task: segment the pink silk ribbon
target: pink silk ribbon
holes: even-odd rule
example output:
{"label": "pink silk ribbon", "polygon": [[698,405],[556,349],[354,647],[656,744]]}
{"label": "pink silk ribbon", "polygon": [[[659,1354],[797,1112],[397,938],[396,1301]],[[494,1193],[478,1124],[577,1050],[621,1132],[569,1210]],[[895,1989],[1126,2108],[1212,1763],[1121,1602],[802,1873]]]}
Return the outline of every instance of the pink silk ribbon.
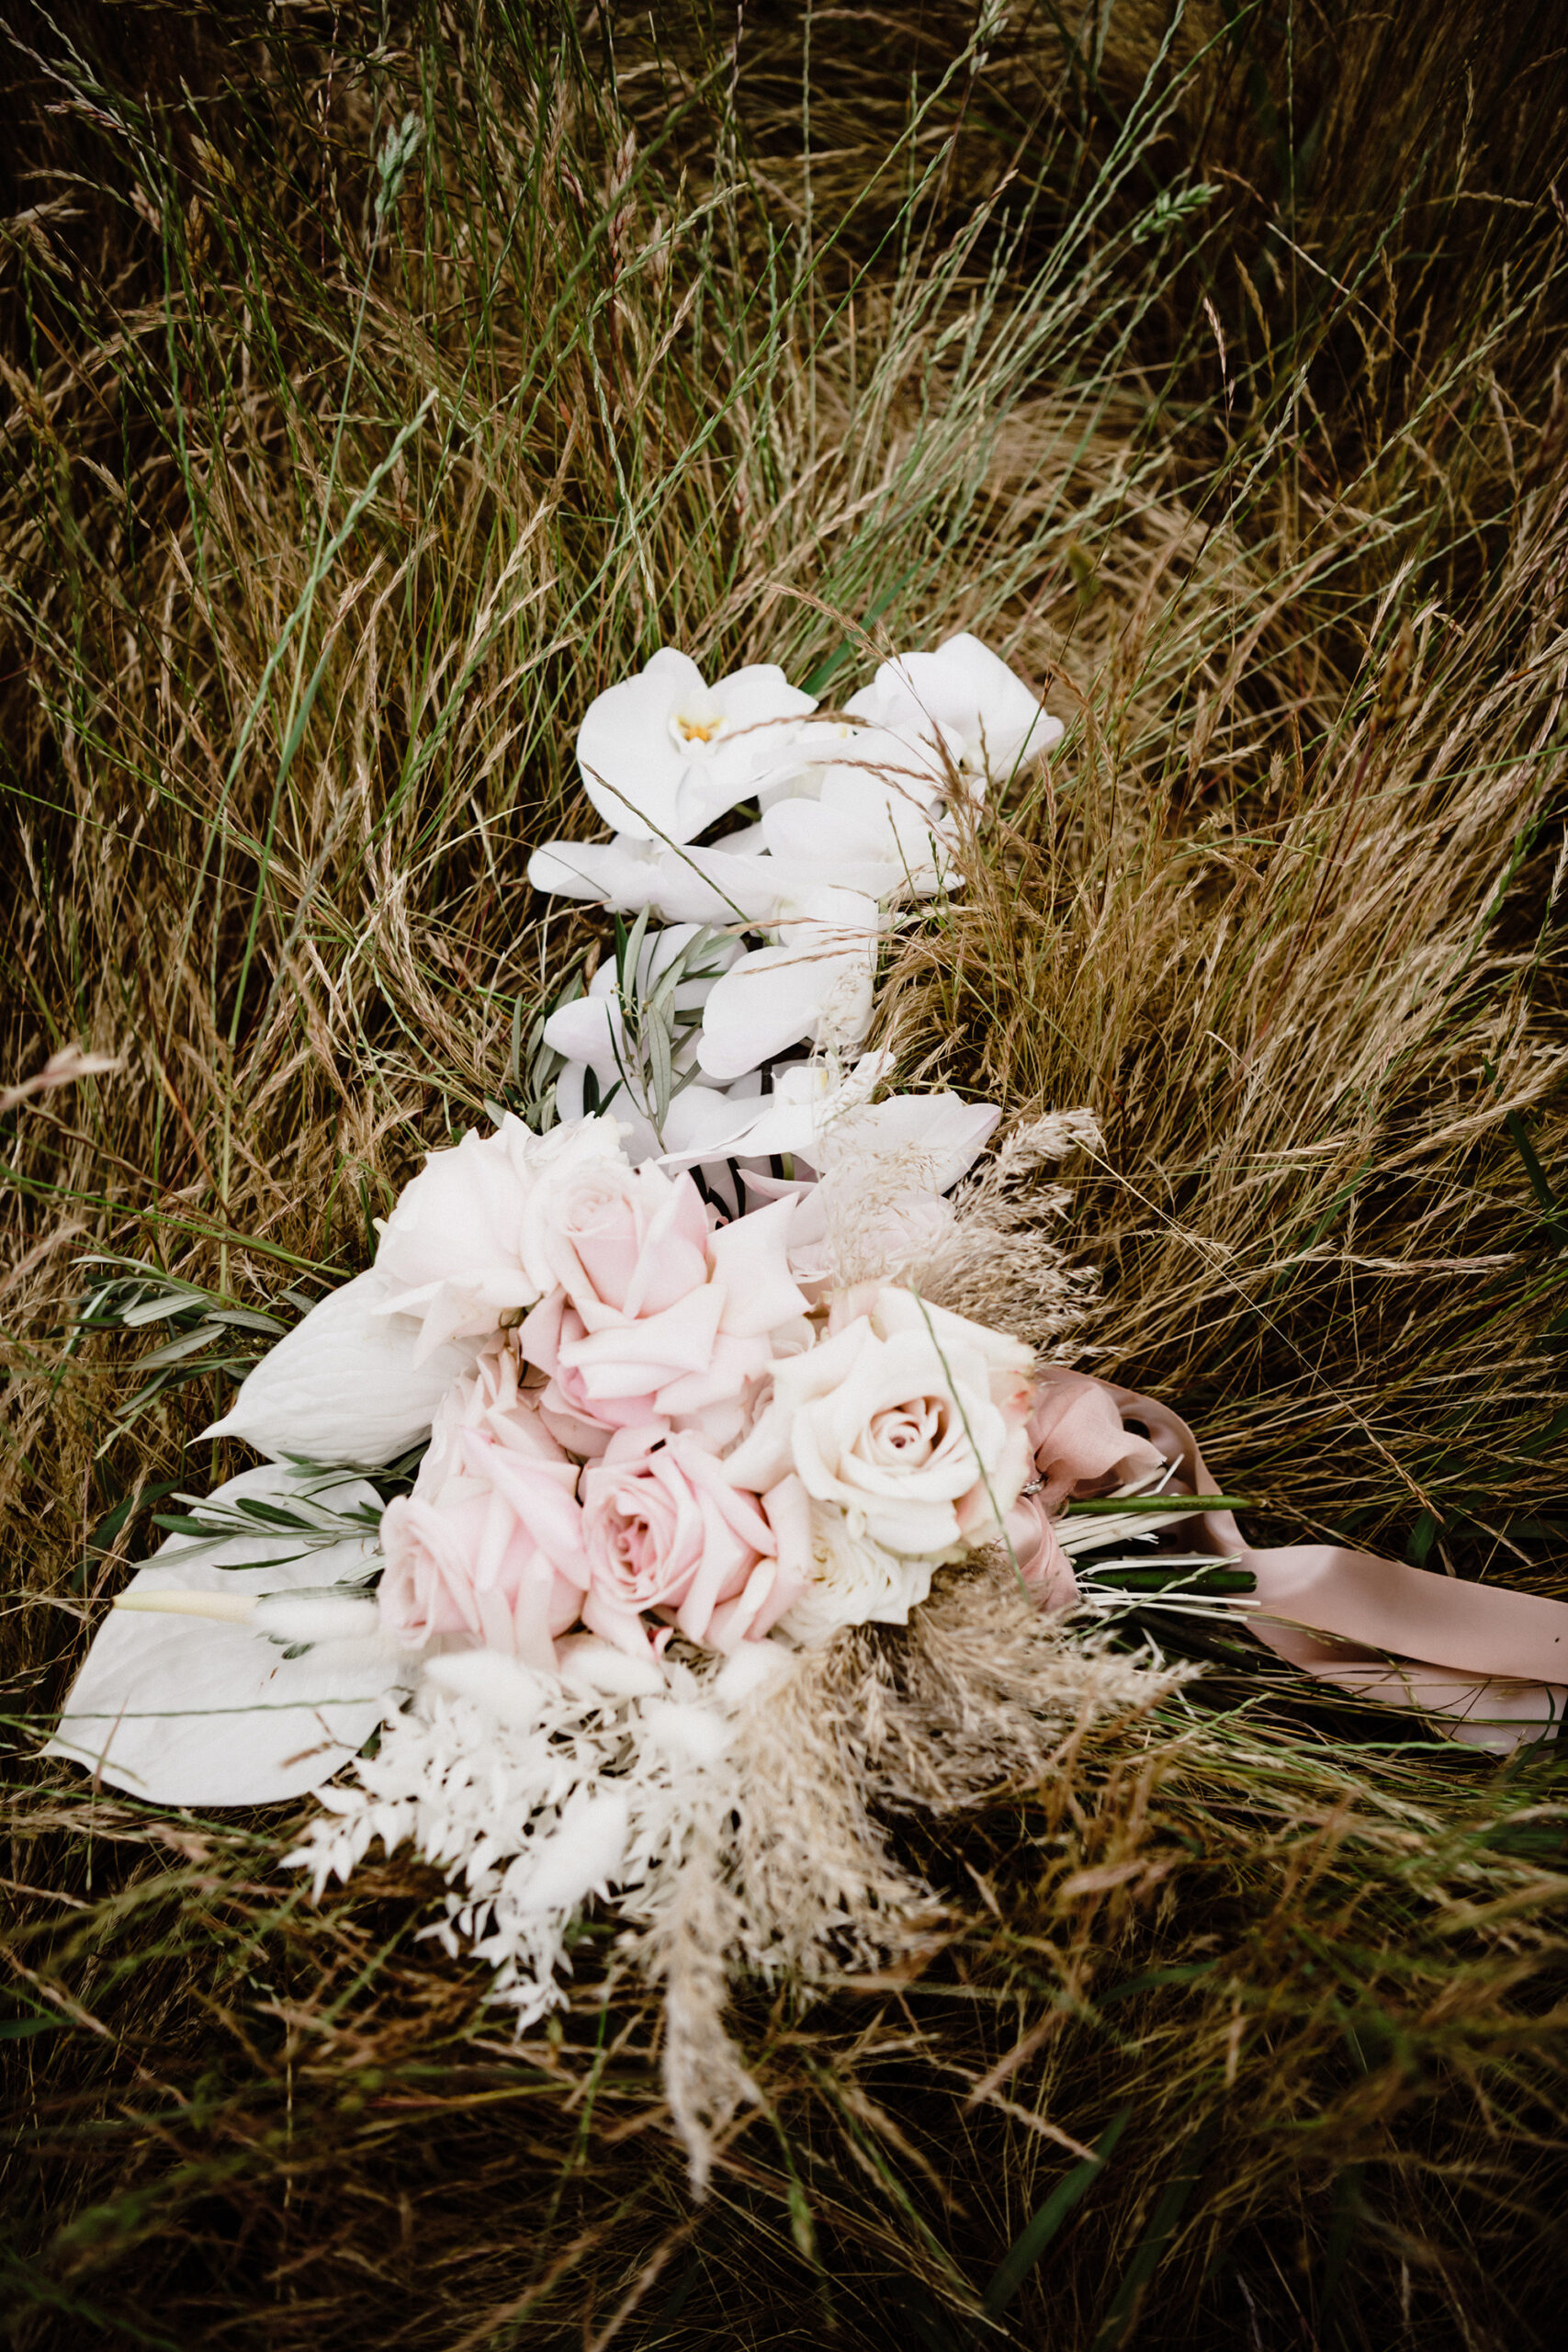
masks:
{"label": "pink silk ribbon", "polygon": [[[1338,1545],[1307,1544],[1259,1550],[1248,1545],[1228,1510],[1199,1515],[1207,1542],[1256,1577],[1258,1611],[1245,1621],[1258,1638],[1294,1666],[1361,1697],[1400,1705],[1439,1718],[1438,1726],[1457,1741],[1501,1754],[1550,1735],[1568,1710],[1568,1602],[1431,1572]],[[1218,1493],[1190,1426],[1161,1402],[1109,1383],[1100,1383],[1123,1420],[1141,1423],[1188,1493]]]}

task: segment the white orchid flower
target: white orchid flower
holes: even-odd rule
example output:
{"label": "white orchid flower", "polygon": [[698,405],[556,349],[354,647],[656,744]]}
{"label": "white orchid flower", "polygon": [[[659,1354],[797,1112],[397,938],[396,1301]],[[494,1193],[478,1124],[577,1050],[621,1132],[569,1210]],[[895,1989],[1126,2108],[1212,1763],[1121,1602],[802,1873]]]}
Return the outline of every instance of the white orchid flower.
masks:
{"label": "white orchid flower", "polygon": [[634,912],[649,906],[663,913],[659,896],[663,845],[617,832],[609,842],[580,842],[558,838],[533,852],[526,872],[531,888],[543,893],[599,903],[615,911]]}
{"label": "white orchid flower", "polygon": [[[770,1091],[764,1092],[755,1073],[747,1074],[717,1097],[728,1110],[728,1124],[721,1129],[716,1122],[706,1148],[721,1147],[726,1156],[757,1163],[776,1157],[799,1157],[818,1166],[818,1148],[827,1129],[842,1114],[865,1105],[875,1089],[893,1070],[895,1056],[885,1050],[861,1056],[847,1072],[838,1054],[830,1051],[774,1069]],[[671,1143],[662,1163],[672,1168],[698,1155]]]}
{"label": "white orchid flower", "polygon": [[1022,763],[1046,752],[1064,734],[1062,722],[1048,716],[1033,694],[997,655],[966,631],[944,640],[935,652],[908,652],[879,666],[873,684],[849,699],[847,712],[898,732],[957,744],[960,767],[983,789],[986,777],[1003,781]]}
{"label": "white orchid flower", "polygon": [[201,1435],[233,1437],[276,1460],[286,1456],[373,1466],[391,1461],[427,1436],[436,1408],[455,1379],[472,1367],[477,1343],[454,1341],[421,1356],[422,1329],[416,1317],[388,1312],[390,1287],[385,1274],[374,1269],[328,1295],[259,1362],[242,1385],[228,1413]]}
{"label": "white orchid flower", "polygon": [[743,956],[716,985],[705,1005],[697,1060],[705,1074],[723,1084],[756,1069],[803,1040],[851,1050],[863,1039],[872,1018],[875,962],[886,919],[874,897],[850,889],[829,887],[809,889],[779,924],[779,942]]}
{"label": "white orchid flower", "polygon": [[[856,856],[840,855],[831,823],[806,835],[799,855],[772,855],[760,825],[750,825],[705,846],[649,847],[620,836],[607,843],[548,842],[534,853],[527,870],[532,886],[543,891],[602,904],[613,911],[634,915],[646,908],[668,924],[773,926],[785,907],[809,889],[832,883],[878,898],[902,894],[907,885],[906,868],[888,843],[878,838],[858,840]],[[812,798],[799,804],[805,810],[817,808]]]}
{"label": "white orchid flower", "polygon": [[827,1131],[839,1150],[919,1165],[923,1191],[935,1197],[947,1193],[964,1177],[988,1142],[1002,1115],[998,1104],[969,1102],[948,1091],[930,1094],[895,1093],[878,1102],[850,1109]]}
{"label": "white orchid flower", "polygon": [[[636,1104],[628,1104],[624,1091],[615,1093],[608,1113],[620,1125],[622,1148],[628,1164],[635,1167],[651,1159],[692,1166],[711,1155],[727,1151],[726,1137],[738,1117],[728,1092],[688,1078],[673,1096],[660,1131]],[[558,1075],[555,1086],[556,1118],[565,1125],[585,1117],[587,1063],[571,1061]]]}
{"label": "white orchid flower", "polygon": [[[376,1555],[372,1539],[344,1541],[291,1556],[288,1530],[260,1526],[215,1547],[176,1533],[133,1578],[124,1598],[220,1605],[223,1617],[115,1608],[97,1634],[45,1752],[80,1763],[105,1782],[151,1803],[208,1806],[276,1803],[296,1798],[326,1781],[355,1754],[394,1707],[408,1670],[406,1658],[377,1633],[315,1640],[302,1657],[289,1657],[265,1633],[269,1621],[288,1634],[295,1621],[278,1600],[255,1623],[228,1621],[237,1603],[362,1578]],[[212,1504],[251,1498],[311,1516],[310,1494],[320,1480],[270,1464],[245,1472],[214,1490]],[[364,1480],[333,1484],[330,1500],[339,1512],[379,1500]]]}
{"label": "white orchid flower", "polygon": [[963,757],[964,741],[956,731],[927,718],[922,711],[911,714],[904,698],[889,704],[874,685],[852,696],[840,718],[811,720],[803,725],[793,747],[800,770],[795,775],[768,787],[759,797],[763,815],[785,799],[818,799],[829,774],[847,767],[866,771],[896,789],[905,801],[935,813],[951,795],[953,776]]}
{"label": "white orchid flower", "polygon": [[826,772],[818,799],[790,798],[777,802],[761,817],[761,831],[782,871],[811,871],[818,881],[837,880],[851,888],[868,888],[863,876],[872,877],[867,894],[885,900],[906,895],[931,896],[954,876],[951,853],[955,829],[951,819],[936,815],[892,775],[866,766],[837,763]]}
{"label": "white orchid flower", "polygon": [[708,686],[690,656],[663,647],[638,675],[607,689],[592,701],[578,731],[577,752],[587,795],[605,820],[634,840],[685,842],[792,763],[791,746],[800,720],[816,707],[815,698],[790,685],[777,664],[750,665]]}
{"label": "white orchid flower", "polygon": [[[928,1253],[951,1225],[951,1212],[942,1197],[962,1179],[990,1138],[1001,1116],[998,1105],[966,1102],[953,1094],[893,1094],[874,1104],[867,1098],[890,1070],[894,1057],[886,1052],[863,1057],[847,1076],[830,1055],[776,1071],[772,1094],[742,1100],[739,1087],[728,1097],[732,1119],[744,1120],[723,1139],[711,1136],[705,1148],[739,1163],[743,1191],[752,1205],[789,1195],[798,1203],[789,1246],[790,1269],[799,1282],[818,1283],[831,1276],[835,1264],[835,1227],[852,1207],[857,1255],[874,1260],[879,1274]],[[788,1159],[795,1172],[787,1178],[763,1171],[758,1163]],[[711,1165],[704,1170],[712,1189],[719,1189],[719,1170]],[[664,1165],[699,1157],[671,1152]]]}

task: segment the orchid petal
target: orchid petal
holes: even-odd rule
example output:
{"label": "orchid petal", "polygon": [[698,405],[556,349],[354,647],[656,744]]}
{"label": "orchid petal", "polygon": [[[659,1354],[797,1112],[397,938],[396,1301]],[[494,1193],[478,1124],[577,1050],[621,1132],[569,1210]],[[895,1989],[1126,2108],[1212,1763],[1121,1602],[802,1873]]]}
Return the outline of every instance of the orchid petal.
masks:
{"label": "orchid petal", "polygon": [[660,649],[640,674],[605,690],[591,704],[578,733],[578,756],[588,797],[602,817],[633,840],[683,842],[754,791],[760,780],[789,763],[789,743],[799,719],[815,707],[814,698],[791,686],[776,664],[751,665],[707,688],[694,662],[671,648]]}

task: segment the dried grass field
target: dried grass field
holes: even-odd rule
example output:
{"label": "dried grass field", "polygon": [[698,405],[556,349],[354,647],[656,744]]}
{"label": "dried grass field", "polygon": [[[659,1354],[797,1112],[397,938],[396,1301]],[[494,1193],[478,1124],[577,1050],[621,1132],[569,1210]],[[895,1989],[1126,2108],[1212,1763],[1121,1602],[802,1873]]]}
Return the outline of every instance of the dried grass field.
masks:
{"label": "dried grass field", "polygon": [[[8,14],[0,257],[0,999],[4,1585],[5,2312],[14,2345],[501,2352],[501,2346],[1174,2346],[1506,2352],[1550,2342],[1565,2290],[1568,1788],[1553,1745],[1495,1763],[1218,1640],[1180,1705],[1084,1736],[1047,1781],[893,1835],[948,1907],[926,1964],[804,1997],[737,1985],[733,2024],[765,2099],[739,2119],[695,2206],[658,2084],[658,2010],[617,1968],[612,1923],[585,1918],[570,2014],[521,2041],[420,1928],[435,1874],[398,1856],[315,1905],[280,1867],[290,1818],[159,1812],[37,1758],[53,1708],[166,1497],[243,1466],[235,1447],[193,1442],[274,1329],[370,1257],[373,1227],[425,1149],[523,1095],[542,990],[604,925],[528,891],[529,844],[592,823],[571,759],[581,708],[667,641],[717,667],[775,659],[829,700],[886,650],[972,627],[1043,692],[1066,739],[975,831],[965,890],[900,938],[884,998],[901,1070],[1031,1113],[1089,1104],[1107,1140],[1069,1166],[1068,1246],[1100,1278],[1077,1358],[1179,1408],[1263,1540],[1331,1532],[1449,1573],[1568,1595],[1568,1047],[1562,929],[1568,811],[1568,68],[1561,8],[1461,0],[1096,0],[1096,6],[600,6],[17,0]],[[120,1312],[148,1266],[189,1286],[177,1315],[140,1326]]]}

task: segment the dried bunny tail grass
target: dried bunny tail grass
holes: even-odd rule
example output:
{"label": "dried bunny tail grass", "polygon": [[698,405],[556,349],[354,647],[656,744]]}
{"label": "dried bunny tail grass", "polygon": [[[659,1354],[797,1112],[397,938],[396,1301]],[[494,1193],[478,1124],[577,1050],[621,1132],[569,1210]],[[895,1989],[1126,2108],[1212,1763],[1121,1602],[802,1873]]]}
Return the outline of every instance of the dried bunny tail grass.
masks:
{"label": "dried bunny tail grass", "polygon": [[1021,1123],[1007,1134],[993,1157],[954,1194],[952,1218],[938,1246],[911,1271],[917,1286],[931,1302],[1025,1340],[1039,1349],[1055,1348],[1087,1317],[1099,1295],[1098,1271],[1074,1261],[1050,1229],[1071,1206],[1066,1189],[1040,1182],[1041,1171],[1081,1149],[1101,1152],[1104,1141],[1091,1110],[1079,1107]]}

